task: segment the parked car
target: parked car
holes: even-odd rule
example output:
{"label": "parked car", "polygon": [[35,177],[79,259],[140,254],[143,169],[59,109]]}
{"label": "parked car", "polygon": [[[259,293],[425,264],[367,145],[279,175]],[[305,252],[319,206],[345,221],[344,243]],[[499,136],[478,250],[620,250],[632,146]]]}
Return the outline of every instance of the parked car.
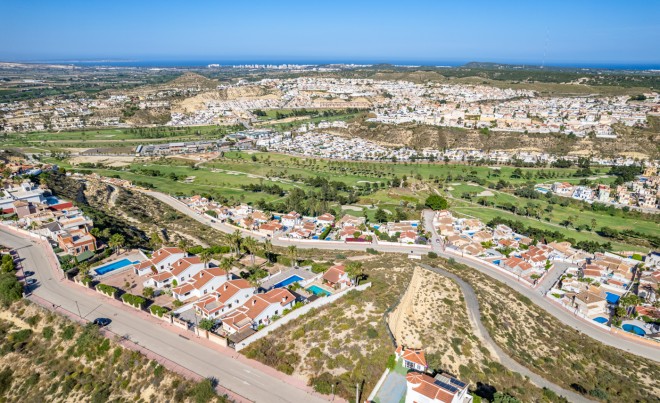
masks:
{"label": "parked car", "polygon": [[111,322],[112,321],[108,318],[95,318],[92,323],[100,327],[104,327],[109,325]]}
{"label": "parked car", "polygon": [[36,273],[33,271],[25,271],[23,272],[24,278],[27,278],[32,276]]}
{"label": "parked car", "polygon": [[25,280],[25,285],[29,286],[33,285],[37,283],[37,280],[33,278],[29,278]]}

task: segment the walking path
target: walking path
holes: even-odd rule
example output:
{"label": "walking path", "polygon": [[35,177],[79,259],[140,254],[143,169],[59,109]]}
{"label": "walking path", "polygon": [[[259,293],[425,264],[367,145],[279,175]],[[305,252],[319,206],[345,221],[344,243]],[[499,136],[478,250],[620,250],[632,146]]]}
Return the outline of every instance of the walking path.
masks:
{"label": "walking path", "polygon": [[465,299],[469,319],[476,334],[484,343],[487,349],[495,354],[499,358],[499,362],[507,368],[524,376],[529,378],[533,383],[540,387],[544,387],[554,391],[556,393],[565,397],[572,402],[590,402],[590,400],[574,392],[564,389],[557,385],[548,381],[544,378],[520,364],[502,350],[495,342],[482,322],[478,300],[472,286],[456,275],[443,269],[424,264],[420,264],[420,266],[435,273],[451,279],[459,285]]}

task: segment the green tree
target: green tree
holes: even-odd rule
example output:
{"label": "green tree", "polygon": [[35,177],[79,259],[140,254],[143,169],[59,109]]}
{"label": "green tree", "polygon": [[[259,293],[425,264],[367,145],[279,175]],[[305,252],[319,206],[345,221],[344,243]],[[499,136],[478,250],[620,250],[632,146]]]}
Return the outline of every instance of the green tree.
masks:
{"label": "green tree", "polygon": [[201,260],[204,265],[204,268],[208,268],[208,264],[212,258],[213,254],[210,249],[204,249],[199,255],[200,260]]}
{"label": "green tree", "polygon": [[125,244],[125,237],[121,234],[112,234],[107,245],[114,249],[115,253],[117,253]]}
{"label": "green tree", "polygon": [[388,218],[388,217],[387,213],[381,208],[378,208],[374,216],[375,220],[379,223],[386,222]]}
{"label": "green tree", "polygon": [[447,200],[443,197],[438,195],[431,195],[426,199],[425,204],[426,206],[434,210],[445,210],[448,208],[448,204]]}
{"label": "green tree", "polygon": [[236,254],[236,256],[240,256],[240,248],[243,240],[241,232],[238,229],[228,236],[229,242]]}
{"label": "green tree", "polygon": [[200,320],[198,326],[199,324],[199,328],[208,331],[210,331],[213,327],[215,325],[215,321],[212,320],[207,318],[203,318],[205,319]]}
{"label": "green tree", "polygon": [[297,247],[295,245],[291,245],[287,247],[287,257],[289,257],[291,261],[291,266],[294,267],[297,265],[298,251]]}
{"label": "green tree", "polygon": [[360,279],[364,274],[363,266],[361,262],[353,261],[351,261],[347,263],[346,268],[346,272],[349,277],[353,279],[354,279],[355,284],[358,285]]}
{"label": "green tree", "polygon": [[252,265],[256,264],[255,263],[255,254],[258,247],[258,244],[256,240],[252,237],[248,236],[243,241],[243,248],[250,254],[251,264]]}
{"label": "green tree", "polygon": [[263,247],[264,252],[267,260],[270,262],[272,261],[273,247],[271,239],[268,238],[264,240]]}

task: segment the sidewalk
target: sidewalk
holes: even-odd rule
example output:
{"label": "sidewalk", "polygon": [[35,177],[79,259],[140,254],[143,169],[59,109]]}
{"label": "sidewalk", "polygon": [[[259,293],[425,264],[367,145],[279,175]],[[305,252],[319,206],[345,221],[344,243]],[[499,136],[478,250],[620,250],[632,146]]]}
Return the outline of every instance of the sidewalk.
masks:
{"label": "sidewalk", "polygon": [[[85,293],[116,308],[147,321],[196,343],[242,363],[293,386],[307,394],[323,400],[329,400],[328,396],[317,393],[312,387],[308,386],[305,380],[280,372],[273,368],[254,360],[249,359],[231,348],[219,346],[206,338],[188,330],[182,329],[155,317],[145,311],[132,308],[113,298],[105,296],[89,288],[65,279],[63,273],[59,268],[59,263],[56,257],[47,241],[31,239],[33,244],[42,248],[50,263],[51,271],[54,275],[52,280],[79,293]],[[123,346],[142,353],[183,376],[196,380],[204,379],[202,376],[153,352],[152,351],[106,329],[104,331],[117,337]],[[55,306],[50,302],[33,294],[28,298],[48,310],[60,312],[79,323],[88,323],[77,315],[60,307]],[[219,385],[219,393],[228,395],[234,400],[241,402],[249,402],[250,400]],[[337,401],[344,401],[343,399],[335,397]],[[13,231],[23,236],[19,231]]]}

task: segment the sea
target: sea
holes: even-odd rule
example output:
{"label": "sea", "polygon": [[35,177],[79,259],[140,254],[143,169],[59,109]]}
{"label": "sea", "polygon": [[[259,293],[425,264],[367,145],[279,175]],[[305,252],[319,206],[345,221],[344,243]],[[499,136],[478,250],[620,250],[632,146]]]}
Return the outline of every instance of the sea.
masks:
{"label": "sea", "polygon": [[[402,67],[408,66],[413,67],[423,66],[444,67],[455,67],[465,65],[470,60],[431,61],[433,60],[394,60],[390,61],[384,60],[239,60],[217,59],[163,60],[151,59],[147,60],[127,59],[105,59],[83,60],[64,59],[62,60],[46,60],[30,61],[30,63],[66,64],[80,66],[91,66],[126,67],[160,68],[182,67],[186,68],[205,67],[211,64],[218,64],[222,66],[247,65],[278,65],[285,64],[308,65],[349,64],[366,65],[389,64]],[[626,70],[660,70],[660,63],[547,63],[547,67],[590,69]],[[526,64],[518,61],[514,62],[499,61],[496,63],[520,66]],[[529,62],[528,66],[537,68],[540,64]]]}

